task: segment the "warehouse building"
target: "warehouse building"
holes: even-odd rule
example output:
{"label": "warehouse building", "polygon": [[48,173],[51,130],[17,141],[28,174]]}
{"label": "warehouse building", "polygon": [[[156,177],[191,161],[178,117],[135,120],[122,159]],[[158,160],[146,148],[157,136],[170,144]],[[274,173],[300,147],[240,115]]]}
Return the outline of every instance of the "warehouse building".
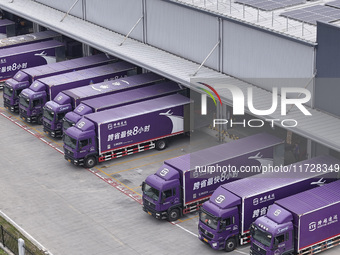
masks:
{"label": "warehouse building", "polygon": [[[219,139],[223,140],[221,131],[230,128],[233,119],[236,125],[250,129],[254,129],[264,123],[281,132],[288,142],[292,144],[291,137],[301,142],[308,157],[326,153],[340,158],[340,101],[336,98],[340,91],[338,81],[340,61],[339,45],[340,39],[340,1],[272,0],[268,1],[260,0],[253,1],[245,0],[119,0],[71,0],[0,0],[0,9],[23,18],[33,23],[33,30],[38,31],[44,27],[61,33],[82,43],[84,55],[91,54],[91,47],[125,60],[177,82],[191,89],[191,95],[197,103],[204,99],[203,95],[212,87],[217,91],[215,97],[217,107],[208,99],[210,118],[218,119],[229,124],[218,124]],[[299,96],[301,100],[306,99],[306,103],[301,108],[288,106],[281,112],[282,93],[286,93],[288,98]],[[246,117],[237,116],[235,109],[235,101],[244,103]],[[262,115],[253,114],[260,110],[274,109]],[[207,125],[213,120],[207,119],[196,125]],[[253,107],[249,106],[248,98],[254,98]],[[236,93],[242,96],[236,100]],[[310,116],[301,110],[306,109]],[[273,103],[277,98],[277,107]],[[222,99],[219,105],[218,96]]]}

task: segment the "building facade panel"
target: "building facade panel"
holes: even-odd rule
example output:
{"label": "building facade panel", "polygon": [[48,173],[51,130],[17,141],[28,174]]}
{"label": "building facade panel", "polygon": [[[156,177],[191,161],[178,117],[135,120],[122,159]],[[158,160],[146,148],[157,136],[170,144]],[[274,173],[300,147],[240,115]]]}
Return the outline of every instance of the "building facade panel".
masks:
{"label": "building facade panel", "polygon": [[[198,12],[192,9],[188,8],[164,1],[154,0],[146,0],[147,26],[147,43],[151,45],[198,63],[202,63],[203,61],[218,42],[219,34],[219,29],[218,18],[202,12]],[[217,48],[207,60],[205,65],[218,71],[219,61],[219,52]]]}
{"label": "building facade panel", "polygon": [[[64,0],[57,0],[59,1],[53,0],[37,0],[35,1],[46,5],[61,11],[66,13],[72,6],[75,2],[76,1]],[[70,14],[80,18],[84,17],[83,16],[83,2],[85,2],[85,0],[79,0],[74,6],[70,12]]]}
{"label": "building facade panel", "polygon": [[339,70],[340,62],[340,53],[339,49],[340,39],[340,28],[336,26],[328,24],[322,23],[318,23],[317,30],[318,31],[317,36],[318,48],[316,56],[317,74],[315,89],[316,94],[315,107],[323,111],[328,112],[337,116],[340,116],[340,102],[339,98],[340,90],[340,74]]}
{"label": "building facade panel", "polygon": [[314,57],[315,59],[314,47],[267,32],[243,24],[241,25],[235,22],[224,20],[223,27],[223,72],[230,75],[240,78],[265,89],[271,91],[272,87],[306,87],[308,83],[308,88],[312,93],[313,89],[313,82],[310,82],[314,72]]}
{"label": "building facade panel", "polygon": [[[99,0],[101,1],[86,0],[86,20],[92,22],[101,26],[122,34],[125,36],[134,26],[137,22],[143,15],[142,0],[114,0],[116,1],[108,0]],[[130,37],[138,40],[143,41],[143,19],[136,25],[135,29],[131,32]]]}

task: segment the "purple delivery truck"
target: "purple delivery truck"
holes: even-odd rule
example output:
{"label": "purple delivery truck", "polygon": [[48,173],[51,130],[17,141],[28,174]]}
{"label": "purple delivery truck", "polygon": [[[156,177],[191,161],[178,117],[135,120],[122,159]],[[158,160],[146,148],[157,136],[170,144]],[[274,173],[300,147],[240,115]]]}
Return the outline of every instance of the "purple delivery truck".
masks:
{"label": "purple delivery truck", "polygon": [[49,76],[75,71],[88,68],[103,65],[116,60],[104,54],[99,54],[86,57],[69,60],[30,68],[23,69],[17,72],[12,78],[8,79],[5,83],[3,96],[4,98],[4,106],[8,109],[13,112],[18,112],[19,108],[19,95],[23,89],[28,88],[35,80]]}
{"label": "purple delivery truck", "polygon": [[[284,148],[284,144],[281,139],[265,133],[261,133],[228,143],[226,143],[171,159],[164,161],[163,165],[155,174],[148,176],[142,185],[143,197],[143,210],[158,219],[167,219],[174,222],[184,214],[199,210],[203,202],[207,201],[212,194],[221,184],[237,180],[238,179],[260,173],[262,165],[279,165],[283,163]],[[248,166],[257,166],[258,171],[248,172],[243,172],[239,171],[241,167],[246,167]]]}
{"label": "purple delivery truck", "polygon": [[20,45],[31,44],[29,43],[45,41],[54,39],[58,39],[58,36],[61,40],[61,35],[58,33],[50,30],[46,30],[48,31],[45,31],[34,33],[27,34],[16,36],[5,38],[0,40],[0,49],[11,47],[16,47]]}
{"label": "purple delivery truck", "polygon": [[36,80],[32,84],[29,88],[23,90],[19,96],[19,111],[20,117],[24,119],[28,122],[36,122],[42,125],[43,107],[47,101],[51,100],[60,92],[64,90],[87,85],[89,84],[101,82],[105,80],[120,78],[135,73],[137,69],[137,67],[129,63],[123,61],[120,62],[94,67],[77,71],[51,76]]}
{"label": "purple delivery truck", "polygon": [[[170,81],[158,83],[157,84],[133,89],[133,93],[128,91],[124,91],[110,95],[102,96],[99,99],[95,98],[82,101],[74,110],[66,114],[63,120],[63,130],[64,132],[70,127],[74,126],[84,115],[92,113],[106,110],[119,107],[125,105],[155,98],[162,96],[182,92],[186,91],[181,86],[174,82]],[[137,75],[130,78],[137,77]]]}
{"label": "purple delivery truck", "polygon": [[[48,133],[53,137],[61,137],[63,133],[62,126],[62,122],[65,115],[81,103],[84,99],[98,98],[104,95],[112,94],[121,91],[132,89],[137,86],[143,86],[164,80],[161,76],[153,73],[146,73],[123,78],[116,80],[103,82],[91,85],[65,90],[61,92],[51,101],[49,101],[45,104],[43,112],[43,119],[44,131]],[[124,62],[120,62],[124,65]]]}
{"label": "purple delivery truck", "polygon": [[277,200],[318,186],[336,180],[337,176],[337,172],[308,172],[306,165],[319,164],[329,167],[335,164],[340,164],[340,161],[328,156],[321,156],[284,167],[284,169],[299,169],[299,172],[270,171],[254,176],[223,185],[216,189],[208,201],[202,205],[200,213],[200,218],[198,226],[199,235],[198,236],[201,241],[208,244],[215,250],[225,250],[229,252],[234,250],[238,244],[242,245],[250,242],[250,235],[249,230],[252,223],[259,217],[265,215],[269,207]]}
{"label": "purple delivery truck", "polygon": [[53,40],[38,42],[19,46],[0,49],[0,82],[10,78],[20,69],[42,65],[64,59],[64,45],[60,42]]}
{"label": "purple delivery truck", "polygon": [[[66,160],[76,165],[83,165],[89,168],[95,166],[98,161],[101,162],[112,159],[155,148],[159,150],[165,149],[167,142],[166,138],[185,133],[190,131],[190,99],[180,94],[174,94],[141,102],[135,103],[112,109],[85,115],[76,125],[67,129],[64,135],[64,155]],[[129,92],[133,93],[133,90]]]}
{"label": "purple delivery truck", "polygon": [[[250,254],[255,255],[307,254],[315,254],[322,251],[336,246],[340,244],[340,180],[334,182],[278,200],[269,209],[266,215],[257,219],[251,227],[251,243]],[[321,165],[321,169],[327,169]]]}
{"label": "purple delivery truck", "polygon": [[12,21],[7,19],[1,19],[0,22],[0,39],[6,38],[8,37],[15,36],[15,22]]}

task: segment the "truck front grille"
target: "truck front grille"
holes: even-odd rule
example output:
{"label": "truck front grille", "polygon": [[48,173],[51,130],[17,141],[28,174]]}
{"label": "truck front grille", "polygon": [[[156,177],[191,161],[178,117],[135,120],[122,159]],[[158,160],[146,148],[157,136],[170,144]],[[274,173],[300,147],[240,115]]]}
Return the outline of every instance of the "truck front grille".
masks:
{"label": "truck front grille", "polygon": [[257,245],[253,243],[251,248],[252,252],[253,255],[266,255],[266,250],[265,250]]}
{"label": "truck front grille", "polygon": [[155,209],[156,208],[155,204],[149,201],[144,198],[143,201],[143,205],[152,209]]}
{"label": "truck front grille", "polygon": [[20,109],[20,116],[26,118],[27,118],[27,111],[26,110]]}
{"label": "truck front grille", "polygon": [[44,127],[48,128],[50,131],[51,127],[51,124],[47,122],[44,121],[43,123]]}
{"label": "truck front grille", "polygon": [[72,157],[73,158],[74,157],[74,153],[71,151],[67,149],[64,149],[65,156]]}
{"label": "truck front grille", "polygon": [[200,226],[200,230],[205,238],[206,238],[210,241],[214,238],[214,234],[213,234],[210,232],[206,230],[201,227]]}

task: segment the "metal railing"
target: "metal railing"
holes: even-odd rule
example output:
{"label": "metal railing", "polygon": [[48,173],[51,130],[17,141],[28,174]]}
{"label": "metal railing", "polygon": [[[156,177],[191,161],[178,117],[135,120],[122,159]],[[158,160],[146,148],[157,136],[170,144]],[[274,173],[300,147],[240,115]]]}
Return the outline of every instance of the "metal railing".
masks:
{"label": "metal railing", "polygon": [[28,248],[25,244],[25,241],[22,239],[15,236],[8,231],[4,226],[0,225],[0,243],[2,243],[5,248],[6,248],[14,254],[17,255],[43,255],[47,254],[37,248],[35,249],[31,247],[32,248]]}

